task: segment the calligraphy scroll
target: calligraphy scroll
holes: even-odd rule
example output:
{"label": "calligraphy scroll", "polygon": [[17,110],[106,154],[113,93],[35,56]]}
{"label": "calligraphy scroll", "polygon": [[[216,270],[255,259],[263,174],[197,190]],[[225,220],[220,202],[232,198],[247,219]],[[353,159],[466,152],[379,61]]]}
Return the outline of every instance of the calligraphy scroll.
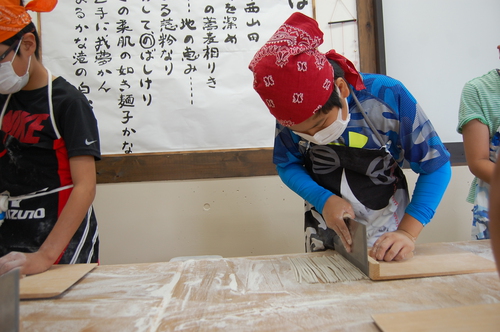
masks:
{"label": "calligraphy scroll", "polygon": [[43,51],[43,63],[56,75],[63,76],[85,94],[93,106],[100,128],[103,154],[138,153],[272,147],[274,132],[274,120],[252,88],[252,75],[247,67],[253,55],[292,12],[299,11],[312,17],[312,2],[304,0],[257,0],[253,1],[219,0],[204,1],[200,0],[68,0],[59,2],[54,11],[41,16]]}

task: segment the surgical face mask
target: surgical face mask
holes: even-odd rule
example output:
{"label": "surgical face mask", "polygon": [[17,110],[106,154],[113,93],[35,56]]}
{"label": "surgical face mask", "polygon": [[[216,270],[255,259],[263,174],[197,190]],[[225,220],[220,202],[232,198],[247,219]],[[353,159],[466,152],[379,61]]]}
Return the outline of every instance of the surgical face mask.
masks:
{"label": "surgical face mask", "polygon": [[[339,138],[345,130],[350,119],[350,114],[348,111],[346,120],[342,120],[342,110],[343,109],[339,108],[338,115],[337,119],[331,124],[327,127],[319,131],[312,136],[307,134],[293,131],[294,133],[307,140],[315,144],[321,145],[325,145]],[[347,106],[347,98],[345,102]]]}
{"label": "surgical face mask", "polygon": [[0,94],[10,94],[15,93],[21,90],[28,83],[29,79],[29,72],[31,57],[29,58],[28,67],[25,74],[20,77],[15,72],[12,64],[15,59],[21,43],[21,40],[17,47],[13,58],[10,62],[0,63]]}

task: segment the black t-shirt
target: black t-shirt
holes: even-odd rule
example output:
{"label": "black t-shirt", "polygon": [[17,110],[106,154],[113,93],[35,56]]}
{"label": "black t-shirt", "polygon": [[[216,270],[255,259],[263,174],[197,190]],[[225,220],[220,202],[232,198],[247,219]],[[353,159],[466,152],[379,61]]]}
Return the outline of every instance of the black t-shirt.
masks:
{"label": "black t-shirt", "polygon": [[[53,114],[50,113],[48,87],[27,91],[20,91],[11,95],[8,105],[4,108],[8,96],[0,95],[1,122],[0,139],[0,194],[7,190],[11,197],[5,221],[0,227],[0,257],[11,251],[34,252],[41,246],[54,226],[70,195],[72,182],[69,159],[76,156],[89,155],[100,160],[99,137],[97,123],[91,107],[84,95],[60,76],[52,82],[52,92]],[[91,207],[68,245],[56,263],[78,263],[97,262],[99,246],[97,220]],[[36,192],[36,197],[22,196]]]}
{"label": "black t-shirt", "polygon": [[[51,116],[48,101],[48,87],[27,91],[22,90],[12,95],[6,108],[2,115],[0,150],[0,193],[6,190],[13,196],[22,195],[46,188],[53,189],[65,185],[70,181],[69,164],[69,158],[76,156],[90,155],[100,160],[100,148],[97,121],[93,113],[92,109],[84,95],[62,77],[58,77],[53,82],[52,92],[53,118]],[[2,110],[7,99],[7,95],[0,95],[0,103]],[[58,130],[62,139],[58,139],[56,131]]]}

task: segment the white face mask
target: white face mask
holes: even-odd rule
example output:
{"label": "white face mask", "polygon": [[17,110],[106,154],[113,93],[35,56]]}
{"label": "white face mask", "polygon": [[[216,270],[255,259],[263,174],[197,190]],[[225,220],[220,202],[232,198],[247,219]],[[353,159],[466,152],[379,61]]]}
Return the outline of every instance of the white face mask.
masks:
{"label": "white face mask", "polygon": [[29,58],[28,67],[25,74],[21,77],[16,74],[12,65],[12,64],[15,59],[21,43],[21,40],[16,49],[13,59],[9,62],[1,63],[0,66],[0,94],[10,94],[15,93],[21,90],[28,83],[29,79],[29,72],[31,57]]}
{"label": "white face mask", "polygon": [[[350,114],[348,110],[346,120],[342,120],[342,110],[343,109],[339,108],[338,115],[337,119],[331,124],[327,127],[319,131],[312,136],[307,134],[293,131],[294,133],[307,140],[315,144],[321,145],[325,145],[339,138],[345,130],[350,119]],[[346,98],[345,100],[346,105],[348,105]]]}

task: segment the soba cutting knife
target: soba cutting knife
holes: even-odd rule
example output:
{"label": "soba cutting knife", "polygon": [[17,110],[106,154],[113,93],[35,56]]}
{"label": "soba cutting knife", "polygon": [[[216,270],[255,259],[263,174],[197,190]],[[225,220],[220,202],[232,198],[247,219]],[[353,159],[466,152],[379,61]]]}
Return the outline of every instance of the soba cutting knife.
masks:
{"label": "soba cutting knife", "polygon": [[351,247],[351,252],[347,252],[340,238],[337,234],[334,237],[334,242],[335,250],[348,260],[351,263],[362,271],[365,275],[369,276],[369,265],[368,261],[367,240],[366,226],[350,218],[345,218],[346,224],[348,228],[351,235],[352,242]]}
{"label": "soba cutting knife", "polygon": [[11,332],[15,332],[19,331],[19,290],[20,268],[13,269],[0,277],[0,331]]}

